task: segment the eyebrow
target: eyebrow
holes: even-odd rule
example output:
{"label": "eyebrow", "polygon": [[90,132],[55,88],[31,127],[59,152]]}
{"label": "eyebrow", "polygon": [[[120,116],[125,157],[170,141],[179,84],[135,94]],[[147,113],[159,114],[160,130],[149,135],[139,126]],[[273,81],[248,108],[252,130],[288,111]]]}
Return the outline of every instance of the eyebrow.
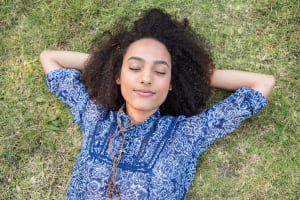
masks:
{"label": "eyebrow", "polygon": [[[143,62],[145,62],[145,60],[144,59],[140,57],[133,56],[127,59],[129,60],[127,61],[131,60],[135,60]],[[166,67],[170,67],[168,63],[166,61],[162,60],[157,60],[153,62],[156,64],[162,64],[168,66]]]}

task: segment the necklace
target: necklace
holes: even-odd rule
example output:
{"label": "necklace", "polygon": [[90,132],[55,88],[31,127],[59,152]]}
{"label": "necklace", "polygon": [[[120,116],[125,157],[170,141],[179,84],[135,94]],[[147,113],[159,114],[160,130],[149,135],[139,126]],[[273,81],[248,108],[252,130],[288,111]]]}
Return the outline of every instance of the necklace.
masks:
{"label": "necklace", "polygon": [[[109,155],[112,160],[112,167],[108,180],[108,199],[111,200],[114,194],[115,194],[118,200],[120,200],[120,193],[118,190],[116,183],[116,171],[118,166],[121,161],[123,152],[123,148],[126,140],[125,135],[126,129],[136,124],[132,123],[130,123],[125,126],[122,126],[119,115],[122,110],[123,110],[124,106],[124,105],[118,110],[117,115],[117,122],[118,128],[119,130],[113,134],[110,138],[108,150],[109,151]],[[119,137],[120,133],[122,137],[122,141],[120,147],[119,154],[117,158],[114,155],[114,153],[112,148],[113,144],[113,142],[118,135]]]}

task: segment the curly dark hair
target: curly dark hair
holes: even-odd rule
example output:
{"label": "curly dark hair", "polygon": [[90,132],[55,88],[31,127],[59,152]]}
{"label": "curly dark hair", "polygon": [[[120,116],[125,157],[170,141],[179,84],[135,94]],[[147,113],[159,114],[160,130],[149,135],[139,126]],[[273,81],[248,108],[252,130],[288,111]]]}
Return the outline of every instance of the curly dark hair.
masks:
{"label": "curly dark hair", "polygon": [[160,111],[162,115],[185,115],[190,116],[196,113],[204,105],[210,94],[210,73],[213,65],[212,60],[209,55],[209,48],[203,37],[195,33],[190,27],[186,18],[181,22],[172,19],[170,15],[159,9],[150,9],[139,19],[135,21],[133,26],[129,31],[125,28],[116,27],[109,38],[103,36],[97,44],[97,48],[93,52],[89,60],[83,73],[83,82],[91,98],[108,110],[118,110],[124,102],[119,85],[116,84],[116,79],[120,72],[123,58],[130,44],[142,38],[151,38],[157,40],[166,46],[171,56],[172,72],[171,79],[172,91],[169,92],[165,101],[160,107]]}

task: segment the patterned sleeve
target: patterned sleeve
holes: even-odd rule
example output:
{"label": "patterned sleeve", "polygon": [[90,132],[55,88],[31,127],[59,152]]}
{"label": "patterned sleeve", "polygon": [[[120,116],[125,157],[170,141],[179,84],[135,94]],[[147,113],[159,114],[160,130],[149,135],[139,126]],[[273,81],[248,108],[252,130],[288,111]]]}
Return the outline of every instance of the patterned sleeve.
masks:
{"label": "patterned sleeve", "polygon": [[72,69],[67,69],[63,69],[55,70],[47,74],[47,83],[52,93],[56,95],[61,101],[65,103],[69,106],[74,117],[74,121],[79,124],[83,123],[82,122],[82,115],[89,100],[88,96],[83,85],[80,80],[81,78],[81,74],[78,70]]}
{"label": "patterned sleeve", "polygon": [[235,130],[240,124],[244,120],[252,116],[263,109],[267,103],[267,99],[259,92],[248,88],[241,88],[227,98],[217,104],[197,115],[185,119],[181,125],[181,129],[182,129],[189,139],[195,146],[197,154],[198,155],[204,151],[217,139]]}

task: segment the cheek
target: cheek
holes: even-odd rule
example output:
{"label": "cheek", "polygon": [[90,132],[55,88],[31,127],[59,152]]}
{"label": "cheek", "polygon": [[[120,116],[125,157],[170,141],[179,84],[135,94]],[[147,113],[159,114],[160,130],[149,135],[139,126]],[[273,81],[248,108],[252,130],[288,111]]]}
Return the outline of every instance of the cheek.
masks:
{"label": "cheek", "polygon": [[122,74],[120,76],[120,83],[121,93],[124,98],[126,97],[128,92],[133,88],[134,84],[134,82],[132,81],[136,80],[127,74],[126,75]]}
{"label": "cheek", "polygon": [[166,80],[161,82],[158,84],[158,88],[159,87],[161,92],[166,93],[167,96],[168,93],[171,85],[170,80]]}
{"label": "cheek", "polygon": [[134,79],[133,77],[126,75],[128,76],[121,76],[120,79],[120,84],[124,86],[127,86],[132,84]]}
{"label": "cheek", "polygon": [[124,73],[124,70],[121,70],[119,78],[121,87],[123,85],[127,85],[129,80],[131,79],[127,77],[129,76],[128,75],[125,71]]}

